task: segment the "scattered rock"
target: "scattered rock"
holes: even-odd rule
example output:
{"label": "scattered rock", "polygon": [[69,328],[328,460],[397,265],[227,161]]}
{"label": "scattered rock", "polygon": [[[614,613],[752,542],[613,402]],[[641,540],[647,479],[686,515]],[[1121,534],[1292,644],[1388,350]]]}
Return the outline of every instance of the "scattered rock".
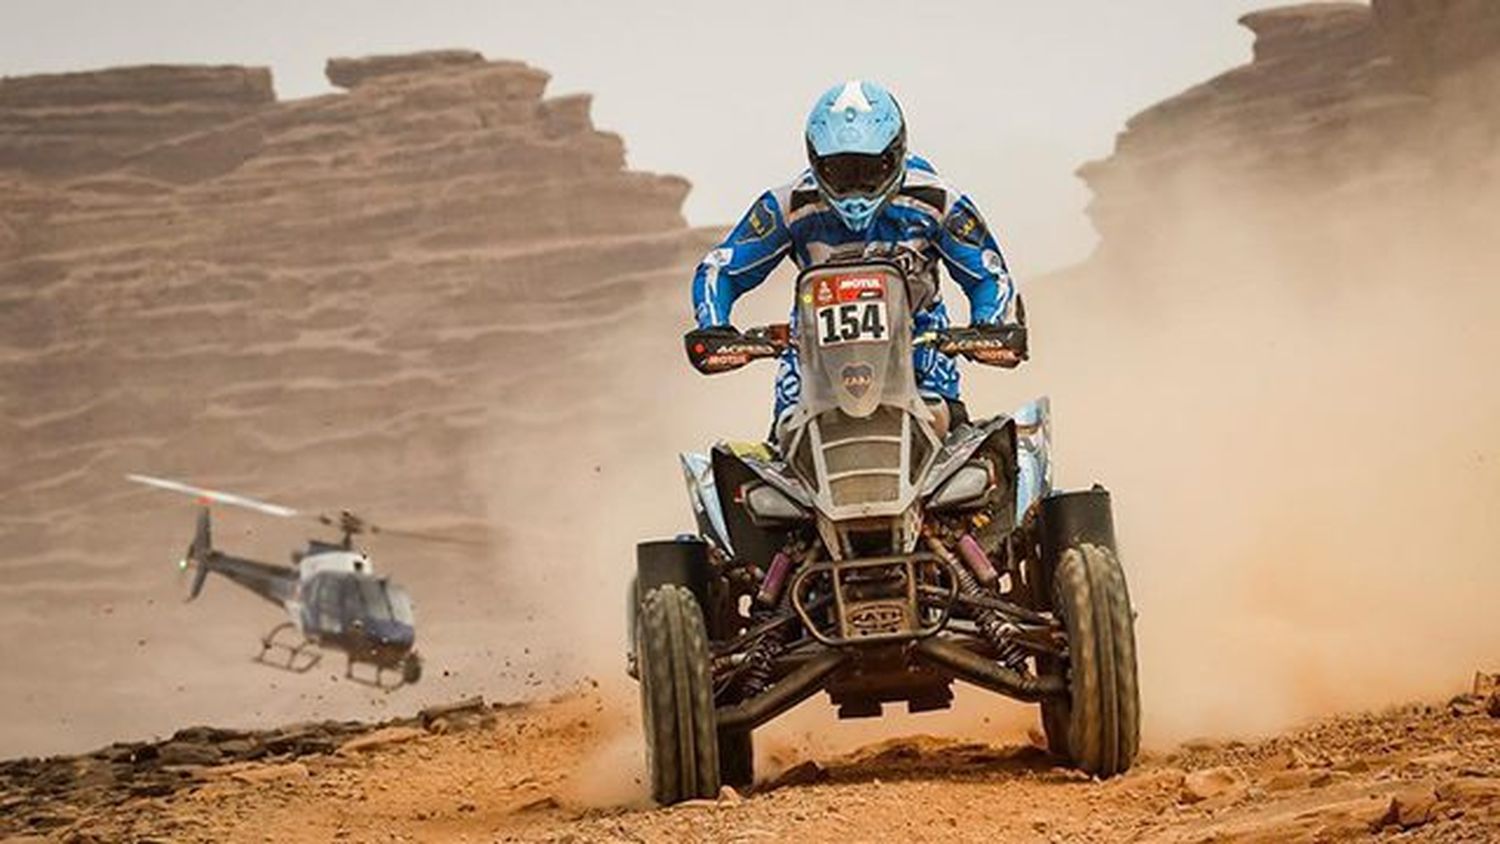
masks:
{"label": "scattered rock", "polygon": [[161,745],[157,750],[157,761],[163,765],[196,765],[205,766],[217,764],[223,755],[217,745],[179,740],[174,740]]}
{"label": "scattered rock", "polygon": [[1317,820],[1325,839],[1336,839],[1340,836],[1350,837],[1376,831],[1388,825],[1396,809],[1394,800],[1389,797],[1370,796],[1326,805],[1298,816]]}
{"label": "scattered rock", "polygon": [[242,760],[254,759],[264,754],[264,749],[258,741],[252,738],[228,739],[218,743],[218,747],[224,757]]}
{"label": "scattered rock", "polygon": [[743,802],[743,799],[736,789],[729,785],[722,785],[719,794],[719,802],[726,805],[738,805]]}
{"label": "scattered rock", "polygon": [[474,696],[457,702],[425,708],[420,711],[418,718],[423,727],[434,732],[446,732],[456,729],[466,729],[478,726],[481,720],[487,717],[492,717],[490,709],[482,696]]}
{"label": "scattered rock", "polygon": [[1157,769],[1146,768],[1134,770],[1127,775],[1127,780],[1134,784],[1142,787],[1174,794],[1180,792],[1186,777],[1185,772],[1179,768],[1171,767]]}
{"label": "scattered rock", "polygon": [[77,814],[61,811],[42,811],[33,813],[27,816],[26,822],[29,827],[36,830],[50,830],[68,826],[76,822],[78,818]]}
{"label": "scattered rock", "polygon": [[1399,826],[1404,831],[1431,822],[1436,816],[1438,801],[1436,793],[1429,787],[1414,787],[1401,792],[1392,798],[1392,811],[1387,815],[1391,825]]}
{"label": "scattered rock", "polygon": [[515,810],[522,813],[527,812],[537,812],[554,810],[560,808],[560,803],[553,795],[546,795],[522,804]]}
{"label": "scattered rock", "polygon": [[169,795],[175,791],[174,785],[167,782],[154,781],[150,782],[132,783],[129,788],[129,793],[135,797],[163,797]]}
{"label": "scattered rock", "polygon": [[1297,745],[1293,745],[1287,750],[1290,761],[1288,767],[1295,768],[1306,768],[1325,767],[1331,764],[1331,760],[1325,755],[1311,751]]}
{"label": "scattered rock", "polygon": [[1488,674],[1484,672],[1476,672],[1473,687],[1473,695],[1482,699],[1485,713],[1494,718],[1500,718],[1500,674]]}
{"label": "scattered rock", "polygon": [[1460,761],[1457,751],[1446,750],[1414,757],[1408,761],[1411,766],[1438,769],[1455,767]]}
{"label": "scattered rock", "polygon": [[1394,810],[1391,796],[1371,796],[1323,804],[1299,810],[1276,812],[1254,811],[1248,820],[1215,829],[1213,833],[1188,839],[1201,842],[1214,841],[1237,841],[1258,844],[1281,844],[1285,842],[1326,842],[1364,840],[1372,833],[1390,825]]}
{"label": "scattered rock", "polygon": [[1318,770],[1313,772],[1308,784],[1313,788],[1323,788],[1343,783],[1352,779],[1352,774],[1345,771],[1333,770]]}
{"label": "scattered rock", "polygon": [[233,772],[230,776],[235,780],[249,784],[258,784],[272,782],[294,782],[309,779],[311,775],[309,768],[303,763],[295,761],[276,765],[253,766]]}
{"label": "scattered rock", "polygon": [[827,771],[821,764],[814,760],[806,760],[787,769],[770,781],[767,786],[768,791],[791,786],[802,786],[824,781],[828,775]]}
{"label": "scattered rock", "polygon": [[103,760],[86,757],[75,762],[72,782],[75,788],[88,788],[112,786],[118,778],[115,766],[108,762]]}
{"label": "scattered rock", "polygon": [[1367,759],[1362,757],[1358,757],[1342,761],[1334,765],[1335,772],[1354,774],[1366,773],[1372,769],[1371,762]]}
{"label": "scattered rock", "polygon": [[1245,791],[1248,785],[1243,775],[1237,769],[1230,767],[1218,767],[1189,773],[1185,776],[1179,796],[1181,802],[1189,805],[1216,798],[1223,798],[1226,803]]}
{"label": "scattered rock", "polygon": [[1484,713],[1487,707],[1486,699],[1474,694],[1464,694],[1453,697],[1448,704],[1448,712],[1454,717],[1466,717]]}
{"label": "scattered rock", "polygon": [[1276,772],[1265,784],[1265,789],[1270,792],[1282,792],[1307,788],[1311,786],[1312,781],[1316,774],[1312,771],[1305,769],[1295,769]]}
{"label": "scattered rock", "polygon": [[403,727],[397,726],[384,728],[347,741],[339,747],[338,752],[345,755],[381,749],[412,741],[428,734],[425,730],[413,727]]}
{"label": "scattered rock", "polygon": [[1460,806],[1479,806],[1500,809],[1500,778],[1482,777],[1461,777],[1444,782],[1436,787],[1436,795],[1439,801],[1446,804],[1454,804]]}

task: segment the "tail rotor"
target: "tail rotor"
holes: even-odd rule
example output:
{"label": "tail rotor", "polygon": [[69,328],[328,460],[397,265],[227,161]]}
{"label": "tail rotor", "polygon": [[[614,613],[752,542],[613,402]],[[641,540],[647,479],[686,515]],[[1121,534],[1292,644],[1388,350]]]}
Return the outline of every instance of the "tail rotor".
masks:
{"label": "tail rotor", "polygon": [[210,572],[210,563],[213,552],[209,509],[205,506],[200,510],[193,539],[179,564],[179,569],[184,572],[192,570],[192,579],[187,600],[190,601],[198,597],[202,590],[207,576]]}

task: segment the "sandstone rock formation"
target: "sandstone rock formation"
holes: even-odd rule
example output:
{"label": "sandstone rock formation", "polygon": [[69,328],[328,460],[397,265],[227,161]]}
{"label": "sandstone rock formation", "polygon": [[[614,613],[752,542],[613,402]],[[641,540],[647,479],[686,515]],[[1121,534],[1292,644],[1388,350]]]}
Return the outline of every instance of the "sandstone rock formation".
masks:
{"label": "sandstone rock formation", "polygon": [[0,82],[0,170],[15,170],[42,177],[60,179],[119,166],[133,155],[164,140],[232,122],[275,103],[270,72],[263,68],[172,66],[144,66],[101,71],[7,78]]}
{"label": "sandstone rock formation", "polygon": [[[442,53],[329,62],[330,77],[353,92],[284,103],[272,101],[264,69],[145,68],[4,80],[0,92],[0,173],[17,183],[4,202],[0,249],[6,250],[3,367],[6,523],[0,536],[12,560],[79,532],[100,488],[127,466],[209,470],[223,483],[248,483],[270,493],[334,492],[343,484],[309,481],[303,489],[275,480],[310,458],[328,474],[358,474],[368,488],[437,488],[457,477],[465,449],[448,447],[497,413],[479,386],[497,379],[525,382],[529,366],[548,366],[542,331],[620,314],[654,273],[681,269],[695,236],[683,232],[684,180],[625,171],[621,140],[588,125],[586,98],[542,99],[547,74],[518,63],[485,61],[475,53]],[[454,500],[423,499],[433,512],[458,512]],[[46,512],[47,526],[16,518]]]}
{"label": "sandstone rock formation", "polygon": [[[48,641],[54,625],[104,624],[93,635],[105,644],[68,658],[68,671],[101,680],[137,656],[102,616],[101,605],[171,588],[149,564],[180,543],[186,505],[126,487],[122,472],[150,471],[314,506],[367,508],[397,521],[485,526],[481,471],[506,451],[509,421],[561,419],[609,410],[596,387],[610,378],[609,328],[640,313],[644,290],[679,283],[705,246],[704,235],[687,229],[679,209],[689,187],[683,179],[627,170],[623,140],[591,125],[588,96],[545,97],[548,74],[523,64],[449,52],[329,61],[328,77],[348,92],[282,102],[274,99],[269,72],[259,68],[142,67],[0,80],[0,501],[0,600],[26,609],[0,619],[0,635],[11,641]],[[48,646],[39,653],[7,648],[0,674],[37,684],[31,715],[48,717]],[[434,567],[415,579],[462,579],[475,569]],[[0,747],[37,732],[8,717]]]}
{"label": "sandstone rock formation", "polygon": [[1500,44],[1500,6],[1481,0],[1376,0],[1372,3],[1308,3],[1246,14],[1240,22],[1255,34],[1254,59],[1135,116],[1118,139],[1115,155],[1079,171],[1096,195],[1090,211],[1108,254],[1137,249],[1180,234],[1173,225],[1239,199],[1241,208],[1264,196],[1295,195],[1298,219],[1320,231],[1335,207],[1372,203],[1416,207],[1438,186],[1447,205],[1500,192]]}

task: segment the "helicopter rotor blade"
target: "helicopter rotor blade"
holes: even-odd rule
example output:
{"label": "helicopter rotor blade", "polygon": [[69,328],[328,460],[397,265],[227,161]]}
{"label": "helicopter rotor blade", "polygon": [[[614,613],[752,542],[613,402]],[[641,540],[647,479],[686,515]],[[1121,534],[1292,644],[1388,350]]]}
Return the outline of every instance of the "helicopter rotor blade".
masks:
{"label": "helicopter rotor blade", "polygon": [[482,540],[448,534],[387,527],[373,523],[350,511],[342,510],[336,514],[326,513],[317,514],[314,518],[318,523],[335,528],[351,536],[360,534],[381,535],[439,543],[479,547],[486,547],[488,543]]}
{"label": "helicopter rotor blade", "polygon": [[482,540],[470,538],[401,529],[395,529],[377,525],[368,525],[370,533],[375,534],[432,542],[474,547],[486,547],[489,543]]}
{"label": "helicopter rotor blade", "polygon": [[236,494],[198,487],[176,481],[138,474],[126,474],[126,479],[137,483],[193,496],[205,501],[232,505],[275,516],[290,518],[300,515],[298,510]]}
{"label": "helicopter rotor blade", "polygon": [[318,513],[304,511],[232,493],[199,487],[177,481],[139,474],[126,474],[128,480],[157,488],[193,496],[203,503],[215,502],[244,508],[265,514],[286,518],[304,518],[315,523],[333,528],[349,536],[364,534],[376,534],[441,543],[478,547],[486,547],[488,543],[479,539],[386,527],[370,523],[360,516],[347,510]]}

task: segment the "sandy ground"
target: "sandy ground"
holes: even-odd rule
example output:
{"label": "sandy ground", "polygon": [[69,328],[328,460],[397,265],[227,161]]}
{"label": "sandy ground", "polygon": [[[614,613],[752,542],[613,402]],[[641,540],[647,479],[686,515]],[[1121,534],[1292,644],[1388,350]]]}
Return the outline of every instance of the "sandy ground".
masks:
{"label": "sandy ground", "polygon": [[67,825],[39,832],[26,828],[31,796],[11,787],[3,795],[2,841],[348,842],[649,841],[876,841],[1097,842],[1484,841],[1500,839],[1500,716],[1500,706],[1473,695],[1328,720],[1258,742],[1194,742],[1146,758],[1127,775],[1103,783],[1057,766],[1030,744],[1003,746],[924,736],[892,739],[832,758],[800,761],[744,796],[727,791],[719,798],[662,809],[644,803],[637,754],[620,750],[636,740],[633,729],[595,694],[577,694],[544,704],[496,709],[470,728],[389,726],[348,739],[334,752],[267,757],[254,763],[173,767],[183,785],[166,795],[131,797],[117,789],[84,789]]}

